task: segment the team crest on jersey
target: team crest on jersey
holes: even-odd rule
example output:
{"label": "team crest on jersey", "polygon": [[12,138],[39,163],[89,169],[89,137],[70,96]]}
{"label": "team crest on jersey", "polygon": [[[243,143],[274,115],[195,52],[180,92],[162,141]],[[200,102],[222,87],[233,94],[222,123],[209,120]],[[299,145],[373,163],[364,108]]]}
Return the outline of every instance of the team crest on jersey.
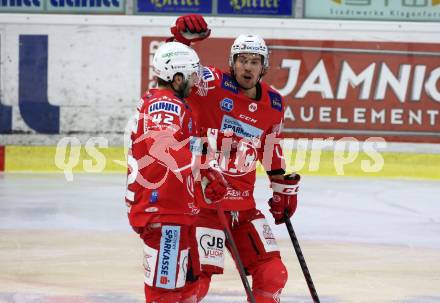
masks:
{"label": "team crest on jersey", "polygon": [[269,91],[268,93],[270,98],[271,103],[271,107],[279,111],[282,111],[282,100],[281,96],[277,93]]}
{"label": "team crest on jersey", "polygon": [[230,112],[233,110],[234,104],[233,100],[228,98],[224,98],[224,99],[220,101],[220,106],[223,111]]}
{"label": "team crest on jersey", "polygon": [[215,77],[213,73],[209,68],[205,67],[204,66],[202,73],[202,77],[205,82],[209,82],[215,80]]}
{"label": "team crest on jersey", "polygon": [[148,113],[151,114],[155,112],[157,112],[162,111],[171,113],[176,114],[180,116],[181,111],[181,107],[179,105],[169,102],[165,101],[161,100],[163,101],[158,101],[148,106]]}
{"label": "team crest on jersey", "polygon": [[233,81],[233,78],[226,74],[223,74],[223,78],[222,80],[221,87],[232,92],[236,94],[238,94],[239,91],[236,83],[234,79]]}
{"label": "team crest on jersey", "polygon": [[248,110],[251,112],[255,112],[258,108],[258,107],[257,103],[253,102],[254,103],[249,104]]}

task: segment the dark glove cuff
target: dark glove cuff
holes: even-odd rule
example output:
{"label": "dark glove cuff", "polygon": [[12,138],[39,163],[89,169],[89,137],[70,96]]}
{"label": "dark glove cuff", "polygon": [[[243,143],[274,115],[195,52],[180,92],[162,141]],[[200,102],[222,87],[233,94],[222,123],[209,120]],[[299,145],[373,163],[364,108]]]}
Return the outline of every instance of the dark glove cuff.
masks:
{"label": "dark glove cuff", "polygon": [[280,175],[284,175],[285,174],[285,170],[283,169],[278,169],[269,171],[266,172],[268,176]]}

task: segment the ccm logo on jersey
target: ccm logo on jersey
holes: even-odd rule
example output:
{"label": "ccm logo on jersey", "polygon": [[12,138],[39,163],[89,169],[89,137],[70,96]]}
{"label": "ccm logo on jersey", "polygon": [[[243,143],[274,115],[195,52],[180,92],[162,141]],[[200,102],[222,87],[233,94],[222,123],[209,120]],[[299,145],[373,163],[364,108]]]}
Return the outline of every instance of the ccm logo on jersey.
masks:
{"label": "ccm logo on jersey", "polygon": [[249,117],[243,114],[239,114],[241,115],[239,117],[244,120],[254,123],[258,122],[257,121],[256,119]]}
{"label": "ccm logo on jersey", "polygon": [[181,111],[181,107],[180,106],[170,102],[164,101],[159,101],[152,104],[148,107],[148,113],[151,114],[155,112],[157,112],[162,111],[171,113],[176,114],[180,116]]}

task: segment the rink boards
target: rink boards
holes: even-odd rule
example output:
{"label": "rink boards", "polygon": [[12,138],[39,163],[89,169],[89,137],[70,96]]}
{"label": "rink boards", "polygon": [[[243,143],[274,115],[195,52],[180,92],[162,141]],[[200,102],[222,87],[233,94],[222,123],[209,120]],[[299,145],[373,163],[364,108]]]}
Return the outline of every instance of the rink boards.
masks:
{"label": "rink boards", "polygon": [[[429,145],[426,149],[418,148],[418,152],[395,152],[378,150],[374,153],[362,150],[356,152],[325,150],[289,150],[285,149],[284,152],[288,171],[296,171],[305,175],[342,176],[377,177],[413,179],[421,179],[440,180],[440,155],[435,148]],[[0,149],[0,172],[2,168],[7,172],[57,172],[62,174],[66,171],[88,173],[109,173],[113,172],[126,173],[126,167],[125,151],[123,147],[73,146],[63,149],[52,146],[7,146]],[[258,165],[257,174],[263,174],[262,168]]]}

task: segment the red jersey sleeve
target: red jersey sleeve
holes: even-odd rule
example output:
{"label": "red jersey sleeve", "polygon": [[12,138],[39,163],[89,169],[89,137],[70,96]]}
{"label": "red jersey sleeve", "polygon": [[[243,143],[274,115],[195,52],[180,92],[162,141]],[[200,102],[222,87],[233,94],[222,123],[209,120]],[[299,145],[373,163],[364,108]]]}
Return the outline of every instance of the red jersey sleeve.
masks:
{"label": "red jersey sleeve", "polygon": [[281,132],[283,123],[283,115],[284,111],[283,104],[283,98],[277,93],[270,91],[268,93],[271,111],[267,113],[270,117],[266,117],[272,121],[273,121],[271,126],[267,129],[265,131],[262,136],[260,148],[258,150],[258,157],[264,168],[269,175],[273,173],[278,174],[283,174],[286,167],[285,160],[282,148],[282,136]]}
{"label": "red jersey sleeve", "polygon": [[282,124],[282,120],[264,133],[262,139],[261,146],[258,151],[258,157],[264,168],[269,174],[272,172],[279,172],[283,173],[286,167],[285,164],[285,160],[283,152],[281,143],[282,137],[279,130]]}

